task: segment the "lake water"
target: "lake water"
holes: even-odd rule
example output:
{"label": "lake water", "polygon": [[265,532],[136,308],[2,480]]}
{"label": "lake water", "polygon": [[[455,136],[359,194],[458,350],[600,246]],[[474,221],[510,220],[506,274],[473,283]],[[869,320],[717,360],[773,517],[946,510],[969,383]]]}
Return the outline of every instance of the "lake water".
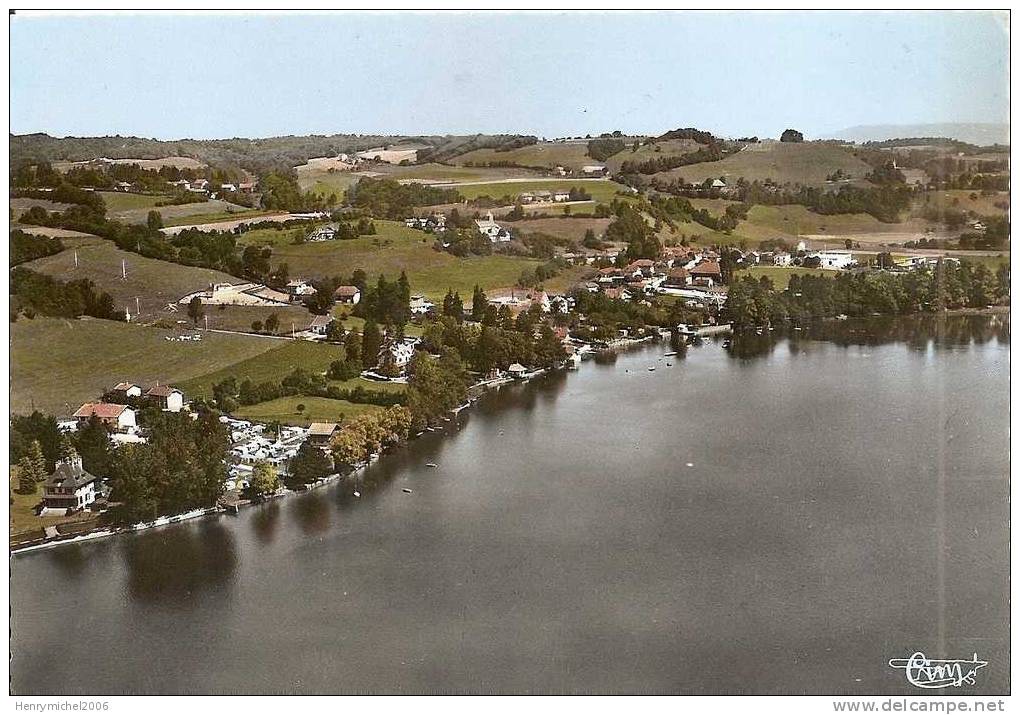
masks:
{"label": "lake water", "polygon": [[360,500],[350,496],[350,485],[336,485],[225,516],[15,557],[12,568],[12,691],[28,693],[651,692],[680,693],[916,693],[886,661],[920,651],[934,657],[988,660],[968,694],[1009,691],[1008,534],[1009,318],[955,318],[837,324],[813,334],[751,336],[727,351],[718,340],[665,359],[662,344],[619,355],[616,360],[502,389],[463,413],[448,435],[429,434],[372,465]]}

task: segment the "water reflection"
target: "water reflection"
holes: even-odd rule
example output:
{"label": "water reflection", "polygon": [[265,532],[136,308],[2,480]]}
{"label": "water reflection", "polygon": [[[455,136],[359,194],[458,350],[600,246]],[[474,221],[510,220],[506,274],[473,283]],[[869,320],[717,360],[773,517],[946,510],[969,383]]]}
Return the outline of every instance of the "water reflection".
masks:
{"label": "water reflection", "polygon": [[826,341],[842,346],[877,346],[895,343],[905,344],[913,350],[926,351],[931,347],[945,349],[976,344],[981,345],[995,339],[999,345],[1008,345],[1010,333],[1010,314],[990,315],[929,315],[898,317],[887,316],[841,321],[818,321],[799,330],[788,328],[759,332],[752,330],[738,332],[733,335],[728,346],[729,356],[739,359],[752,359],[770,354],[781,341],[787,340],[791,354],[804,352],[812,341]]}
{"label": "water reflection", "polygon": [[270,544],[274,539],[278,530],[279,525],[281,508],[278,502],[274,500],[263,504],[254,508],[254,513],[252,519],[252,529],[261,544]]}
{"label": "water reflection", "polygon": [[328,502],[321,493],[312,493],[299,496],[293,499],[292,512],[305,535],[318,535],[328,530],[331,522],[331,510]]}
{"label": "water reflection", "polygon": [[122,555],[128,571],[127,587],[132,600],[146,604],[188,608],[191,600],[204,592],[226,594],[233,581],[237,560],[234,538],[230,529],[218,520],[204,520],[201,524],[166,528],[144,532],[128,537],[122,537]]}

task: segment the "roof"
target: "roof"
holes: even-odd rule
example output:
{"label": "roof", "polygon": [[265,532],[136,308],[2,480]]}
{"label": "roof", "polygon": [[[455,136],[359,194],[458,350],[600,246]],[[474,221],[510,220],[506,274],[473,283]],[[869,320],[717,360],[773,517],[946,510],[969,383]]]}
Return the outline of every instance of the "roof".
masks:
{"label": "roof", "polygon": [[335,288],[334,295],[338,297],[352,297],[360,293],[360,289],[356,286],[342,285]]}
{"label": "roof", "polygon": [[326,422],[312,422],[309,427],[309,436],[331,436],[338,427],[338,423]]}
{"label": "roof", "polygon": [[168,397],[171,393],[176,392],[180,393],[181,391],[169,385],[156,385],[148,390],[146,393],[147,396],[162,397]]}
{"label": "roof", "polygon": [[131,409],[127,406],[118,404],[101,403],[84,403],[74,414],[75,417],[90,417],[95,416],[101,419],[110,419],[119,417],[124,411]]}
{"label": "roof", "polygon": [[669,278],[686,278],[688,275],[688,271],[681,267],[679,268],[675,268],[670,270],[668,274]]}
{"label": "roof", "polygon": [[509,366],[509,371],[526,371],[525,367],[519,363],[514,363]]}
{"label": "roof", "polygon": [[140,386],[134,383],[126,382],[121,382],[116,385],[113,389],[116,391],[126,391],[132,388],[138,387],[140,390]]}
{"label": "roof", "polygon": [[718,262],[709,260],[711,261],[705,261],[693,267],[689,272],[691,276],[704,276],[721,275],[721,270]]}
{"label": "roof", "polygon": [[53,488],[58,487],[75,490],[96,480],[96,477],[83,469],[80,456],[71,460],[57,462],[54,474],[47,478],[45,486]]}
{"label": "roof", "polygon": [[332,317],[327,315],[315,315],[310,324],[310,328],[321,327],[325,327],[329,325],[332,321]]}

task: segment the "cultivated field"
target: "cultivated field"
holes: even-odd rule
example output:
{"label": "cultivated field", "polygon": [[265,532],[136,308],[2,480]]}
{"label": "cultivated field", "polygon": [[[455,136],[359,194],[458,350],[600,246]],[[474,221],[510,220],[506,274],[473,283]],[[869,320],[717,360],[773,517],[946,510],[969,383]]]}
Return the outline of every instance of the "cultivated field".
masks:
{"label": "cultivated field", "polygon": [[[994,216],[1007,215],[1009,211],[1009,192],[993,192],[988,195],[983,195],[979,192],[964,190],[933,191],[926,196],[927,203],[942,208],[949,208],[972,212],[982,216]],[[925,204],[921,203],[918,208],[922,208]]]}
{"label": "cultivated field", "polygon": [[159,212],[166,226],[189,223],[196,223],[228,219],[237,214],[255,214],[252,209],[225,201],[215,200],[178,205],[157,206],[157,202],[166,201],[171,197],[164,195],[135,194],[122,192],[99,192],[106,204],[108,218],[126,223],[142,224],[147,222],[149,212],[154,210]]}
{"label": "cultivated field", "polygon": [[[276,421],[286,424],[308,426],[312,421],[341,422],[359,415],[382,410],[380,406],[312,396],[286,396],[269,401],[239,408],[232,413],[235,417],[264,423]],[[303,406],[302,410],[298,411],[298,406]]]}
{"label": "cultivated field", "polygon": [[570,143],[560,142],[541,142],[536,144],[507,151],[497,151],[493,149],[479,149],[465,153],[452,159],[452,163],[462,166],[467,164],[484,165],[490,162],[509,162],[524,167],[538,167],[552,169],[560,165],[568,169],[579,170],[585,165],[599,163],[587,155],[587,142]]}
{"label": "cultivated field", "polygon": [[213,370],[197,374],[179,386],[189,394],[209,396],[213,385],[232,376],[240,383],[247,378],[255,382],[278,381],[298,367],[311,372],[325,372],[332,361],[343,358],[343,348],[335,345],[299,340],[276,340],[261,338],[252,338],[265,343],[269,347],[250,358],[218,366]]}
{"label": "cultivated field", "polygon": [[838,272],[829,270],[795,267],[753,266],[745,270],[737,271],[737,277],[748,276],[759,278],[764,276],[769,278],[777,290],[785,290],[789,283],[790,278],[794,275],[811,275],[833,277]]}
{"label": "cultivated field", "polygon": [[85,233],[72,230],[50,227],[46,227],[27,224],[14,223],[10,225],[11,230],[18,229],[26,233],[37,236],[55,237],[73,239],[87,239],[102,240],[92,234]]}
{"label": "cultivated field", "polygon": [[72,206],[69,204],[42,199],[24,198],[10,198],[10,206],[15,219],[19,218],[31,208],[38,206],[49,212],[61,212]]}
{"label": "cultivated field", "polygon": [[781,143],[775,142],[738,152],[716,162],[706,162],[684,166],[656,175],[663,178],[682,178],[689,183],[700,183],[706,179],[723,177],[728,181],[734,181],[741,177],[750,181],[771,179],[779,183],[797,183],[824,186],[827,176],[840,169],[849,174],[856,180],[862,180],[871,170],[867,164],[853,156],[851,152],[836,145],[819,143]]}
{"label": "cultivated field", "polygon": [[[277,316],[280,326],[278,333],[282,335],[291,335],[292,326],[299,332],[307,328],[313,316],[303,305],[296,304],[291,306],[263,306],[211,305],[205,306],[205,315],[208,319],[208,327],[212,330],[223,330],[245,332],[250,332],[252,321],[264,322],[272,313]],[[204,317],[199,327],[205,327]],[[241,280],[234,278],[235,283]]]}
{"label": "cultivated field", "polygon": [[514,232],[541,233],[568,240],[581,242],[587,230],[591,229],[598,238],[603,235],[611,220],[607,218],[539,218],[506,223]]}
{"label": "cultivated field", "polygon": [[[188,266],[143,257],[137,254],[120,250],[112,242],[97,238],[77,242],[76,248],[69,247],[60,253],[35,260],[25,264],[28,268],[64,281],[87,278],[93,281],[99,289],[110,293],[119,309],[129,309],[133,320],[150,321],[159,317],[186,318],[183,305],[177,314],[165,310],[167,303],[176,303],[184,295],[204,288],[214,282],[240,283],[240,279],[215,270]],[[122,277],[122,260],[126,266],[126,279]],[[79,265],[75,268],[75,252]]]}
{"label": "cultivated field", "polygon": [[118,322],[93,319],[72,320],[49,318],[23,319],[11,324],[11,412],[24,414],[36,409],[56,415],[66,415],[85,401],[98,398],[102,391],[123,380],[148,384],[156,382],[179,384],[187,380],[255,356],[278,345],[277,341],[241,335],[205,333],[201,341],[167,341],[164,337],[174,335],[171,331]]}
{"label": "cultivated field", "polygon": [[477,182],[443,185],[444,188],[454,188],[468,200],[484,196],[488,196],[494,199],[507,197],[511,205],[521,193],[544,190],[549,191],[559,189],[568,190],[573,187],[584,190],[591,195],[593,201],[608,203],[621,191],[630,196],[626,186],[604,179],[568,179],[522,180],[517,179],[493,182]]}
{"label": "cultivated field", "polygon": [[703,146],[692,140],[686,139],[670,139],[640,146],[636,152],[632,151],[631,146],[634,141],[629,139],[627,148],[606,160],[605,164],[614,172],[618,171],[624,161],[642,161],[686,154],[697,150]]}
{"label": "cultivated field", "polygon": [[[105,163],[126,164],[137,164],[140,168],[150,170],[157,170],[165,166],[170,166],[178,168],[197,169],[203,168],[207,165],[190,157],[173,156],[157,159],[141,159],[135,158],[113,159],[104,159]],[[92,161],[70,162],[64,161],[52,162],[53,168],[58,171],[65,172],[76,166],[85,166],[93,163]]]}
{"label": "cultivated field", "polygon": [[[251,232],[243,236],[244,241],[273,244],[273,265],[288,263],[290,276],[307,278],[333,276],[348,276],[356,269],[363,269],[373,281],[380,272],[392,280],[398,278],[402,270],[406,272],[413,292],[427,295],[434,300],[442,298],[449,287],[467,297],[476,283],[487,289],[513,285],[523,270],[539,265],[537,260],[504,256],[458,258],[433,248],[434,237],[396,222],[376,220],[377,235],[350,240],[321,242],[292,245],[284,232],[283,243],[277,242],[281,237],[276,233]],[[258,234],[266,237],[260,241]]]}

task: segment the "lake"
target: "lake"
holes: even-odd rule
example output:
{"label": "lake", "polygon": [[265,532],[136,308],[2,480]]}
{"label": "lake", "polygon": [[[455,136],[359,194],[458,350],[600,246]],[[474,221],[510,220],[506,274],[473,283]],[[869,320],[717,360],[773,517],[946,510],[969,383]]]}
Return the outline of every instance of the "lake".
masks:
{"label": "lake", "polygon": [[431,433],[384,457],[365,472],[360,500],[342,483],[227,515],[12,558],[12,688],[13,693],[550,693],[918,693],[888,661],[922,651],[931,658],[979,658],[989,662],[959,694],[1001,694],[1009,691],[1008,529],[1009,413],[1009,318],[998,316],[836,322],[804,333],[748,335],[727,349],[718,339],[665,359],[662,343],[492,393],[461,415],[445,434]]}

